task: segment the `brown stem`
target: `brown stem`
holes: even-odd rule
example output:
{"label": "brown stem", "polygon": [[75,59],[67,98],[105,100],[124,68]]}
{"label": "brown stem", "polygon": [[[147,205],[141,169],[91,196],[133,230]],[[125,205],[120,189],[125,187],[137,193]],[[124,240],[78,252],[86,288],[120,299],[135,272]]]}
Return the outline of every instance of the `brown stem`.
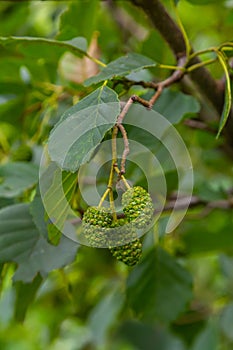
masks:
{"label": "brown stem", "polygon": [[193,119],[188,119],[184,120],[184,125],[185,125],[193,129],[196,129],[206,131],[211,133],[215,135],[216,135],[217,130],[213,128],[208,125],[204,122],[199,120]]}
{"label": "brown stem", "polygon": [[179,199],[179,203],[178,204],[176,199],[173,199],[168,201],[163,209],[163,212],[172,211],[175,206],[176,210],[181,210],[186,209],[188,205],[191,208],[200,207],[198,206],[203,206],[206,208],[211,210],[214,209],[232,210],[233,206],[233,197],[229,197],[228,199],[211,201],[209,202],[203,200],[196,196],[193,196],[190,202],[190,197],[184,197]]}
{"label": "brown stem", "polygon": [[126,130],[122,124],[118,124],[118,128],[120,129],[123,139],[124,143],[124,150],[122,154],[121,167],[121,174],[125,174],[125,165],[127,157],[127,156],[129,153],[129,143]]}
{"label": "brown stem", "polygon": [[[156,28],[163,37],[170,47],[174,54],[177,59],[185,55],[186,50],[185,41],[182,34],[181,30],[168,13],[165,8],[159,0],[131,0],[132,3],[141,8],[145,12],[155,28]],[[215,81],[208,70],[204,67],[200,67],[194,71],[189,75],[198,88],[204,96],[208,99],[219,114],[221,114],[224,100],[224,95],[222,90],[217,81]],[[190,63],[190,65],[196,64],[201,62],[197,56]]]}
{"label": "brown stem", "polygon": [[[168,86],[176,82],[182,78],[184,74],[184,70],[180,69],[173,72],[173,74],[168,78],[158,83],[152,83],[153,87],[156,91],[152,98],[148,101],[136,95],[132,95],[127,102],[123,108],[117,119],[116,125],[121,132],[123,138],[124,144],[124,150],[122,155],[121,168],[121,173],[125,175],[125,168],[126,158],[129,153],[129,143],[126,131],[122,124],[125,116],[133,103],[137,102],[141,104],[145,107],[151,109],[161,94],[163,90],[163,88]],[[183,56],[178,60],[178,66],[182,68],[185,64],[187,58]]]}

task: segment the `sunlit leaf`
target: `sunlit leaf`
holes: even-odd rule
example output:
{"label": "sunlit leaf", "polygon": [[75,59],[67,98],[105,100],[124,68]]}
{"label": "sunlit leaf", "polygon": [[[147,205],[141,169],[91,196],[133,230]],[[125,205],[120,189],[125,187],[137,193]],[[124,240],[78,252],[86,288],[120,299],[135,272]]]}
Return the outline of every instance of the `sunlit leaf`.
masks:
{"label": "sunlit leaf", "polygon": [[99,74],[86,80],[84,83],[85,86],[89,86],[105,80],[111,79],[115,77],[120,77],[125,76],[131,73],[139,70],[145,68],[154,67],[156,66],[156,62],[149,58],[139,54],[135,53],[130,53],[126,56],[124,56],[117,59],[111,62],[105,67],[102,70]]}
{"label": "sunlit leaf", "polygon": [[232,100],[231,91],[231,84],[230,75],[229,75],[227,63],[223,54],[219,51],[217,52],[219,61],[221,64],[223,68],[225,74],[226,80],[225,97],[223,109],[221,117],[219,124],[219,127],[217,136],[218,138],[225,125],[229,116],[231,109]]}

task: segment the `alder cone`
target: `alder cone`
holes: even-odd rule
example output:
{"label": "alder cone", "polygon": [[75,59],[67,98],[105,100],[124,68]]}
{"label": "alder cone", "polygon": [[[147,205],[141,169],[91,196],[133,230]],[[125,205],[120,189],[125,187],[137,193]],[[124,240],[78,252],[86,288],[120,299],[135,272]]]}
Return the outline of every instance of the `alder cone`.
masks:
{"label": "alder cone", "polygon": [[109,231],[108,237],[108,241],[109,247],[121,246],[137,238],[136,232],[131,223],[127,222],[128,221],[123,218],[121,218],[117,220],[112,222],[111,227]]}
{"label": "alder cone", "polygon": [[108,228],[111,226],[113,218],[111,213],[109,209],[103,207],[99,208],[94,206],[88,208],[83,217],[82,223],[84,235],[88,242],[90,246],[95,247],[100,247],[102,248],[107,246],[107,240]]}
{"label": "alder cone", "polygon": [[152,200],[149,193],[143,188],[139,186],[134,187],[129,189],[123,194],[122,199],[123,211],[127,220],[133,224],[136,228],[140,229],[144,229],[151,223],[153,216],[154,209]]}
{"label": "alder cone", "polygon": [[113,256],[118,260],[130,266],[137,264],[142,254],[142,245],[139,239],[135,239],[135,240],[125,245],[112,248],[110,250]]}
{"label": "alder cone", "polygon": [[[128,223],[126,219],[120,219],[112,223],[112,225],[116,230],[110,231],[114,233],[109,237],[110,249],[113,256],[118,260],[130,266],[137,264],[141,256],[142,252],[142,246],[140,241],[137,237],[136,232],[132,224]],[[129,243],[121,245],[127,240]],[[112,244],[115,247],[111,247]]]}

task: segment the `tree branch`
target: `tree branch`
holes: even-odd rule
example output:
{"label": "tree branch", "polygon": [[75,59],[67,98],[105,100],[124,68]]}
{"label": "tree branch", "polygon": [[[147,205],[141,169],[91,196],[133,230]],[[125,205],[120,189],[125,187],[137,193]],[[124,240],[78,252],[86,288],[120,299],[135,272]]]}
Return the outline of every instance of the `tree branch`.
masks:
{"label": "tree branch", "polygon": [[[168,44],[173,52],[176,58],[177,59],[185,55],[186,49],[185,42],[181,31],[177,24],[173,20],[159,0],[130,0],[133,4],[139,7],[145,12],[155,28],[156,28]],[[189,76],[196,85],[201,92],[208,100],[212,105],[220,116],[222,110],[224,98],[224,92],[221,87],[215,79],[213,79],[209,71],[205,67],[201,67],[192,72],[190,72]],[[194,57],[190,64],[197,64],[201,62],[198,57]]]}
{"label": "tree branch", "polygon": [[[130,0],[133,4],[141,8],[147,15],[154,26],[169,45],[174,54],[177,59],[184,54],[186,50],[185,43],[181,30],[168,13],[165,8],[159,0]],[[211,104],[220,117],[223,109],[225,85],[223,85],[222,81],[216,81],[205,67],[201,67],[189,73],[189,76],[197,87],[199,91]],[[233,112],[232,110],[223,132],[226,138],[226,143],[224,149],[227,155],[233,158]],[[199,64],[201,62],[198,57],[194,57],[189,63],[189,65]]]}

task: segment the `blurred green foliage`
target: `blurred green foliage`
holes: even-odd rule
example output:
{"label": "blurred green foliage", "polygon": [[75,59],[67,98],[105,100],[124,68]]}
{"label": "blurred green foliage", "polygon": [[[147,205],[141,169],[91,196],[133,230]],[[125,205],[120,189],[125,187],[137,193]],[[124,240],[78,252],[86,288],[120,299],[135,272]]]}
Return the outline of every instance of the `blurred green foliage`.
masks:
{"label": "blurred green foliage", "polygon": [[[182,82],[164,91],[155,108],[176,126],[186,144],[191,156],[195,174],[194,193],[201,201],[201,205],[189,209],[184,220],[176,230],[169,234],[163,234],[170,212],[164,212],[159,220],[143,239],[143,258],[135,268],[129,268],[115,261],[107,249],[97,249],[84,246],[78,247],[70,241],[63,240],[57,248],[47,242],[44,210],[36,186],[37,179],[34,171],[39,167],[42,152],[50,131],[59,120],[62,114],[75,103],[95,90],[94,86],[85,86],[84,81],[99,70],[95,64],[82,55],[87,41],[90,55],[107,63],[129,52],[135,52],[163,64],[174,65],[175,61],[165,41],[153,28],[143,12],[128,1],[71,0],[67,1],[0,1],[0,37],[41,37],[46,43],[22,43],[10,38],[8,46],[0,39],[0,267],[0,349],[5,350],[96,350],[231,350],[233,346],[233,221],[232,208],[224,208],[224,203],[232,197],[233,183],[232,159],[224,151],[226,147],[224,137],[215,138],[218,126],[216,114],[193,86]],[[233,39],[233,1],[210,1],[180,0],[177,5],[180,17],[195,50],[205,49]],[[165,148],[158,142],[154,143],[149,134],[126,125],[129,136],[147,146],[156,154],[164,170],[167,183],[168,198],[173,195],[177,187],[177,177],[174,166]],[[125,99],[132,93],[147,97],[150,93],[149,89],[136,85],[126,88],[123,80],[114,85],[114,81],[107,84]],[[132,72],[131,78],[147,81],[165,79],[170,72],[157,66],[144,71]],[[21,145],[26,145],[31,148],[33,157],[28,162],[14,163],[11,158],[13,151]],[[146,186],[146,179],[134,163],[128,163],[128,175],[134,183]],[[203,130],[190,128],[186,121],[198,119],[200,114],[205,115],[210,127]],[[74,49],[51,44],[49,40],[67,41],[76,37],[84,37],[70,44]],[[215,63],[208,68],[216,79],[221,79],[223,75],[221,66]],[[98,175],[100,192],[107,180],[105,166]],[[173,16],[174,10],[169,1],[162,1]],[[85,201],[80,197],[78,204],[85,211]]]}

